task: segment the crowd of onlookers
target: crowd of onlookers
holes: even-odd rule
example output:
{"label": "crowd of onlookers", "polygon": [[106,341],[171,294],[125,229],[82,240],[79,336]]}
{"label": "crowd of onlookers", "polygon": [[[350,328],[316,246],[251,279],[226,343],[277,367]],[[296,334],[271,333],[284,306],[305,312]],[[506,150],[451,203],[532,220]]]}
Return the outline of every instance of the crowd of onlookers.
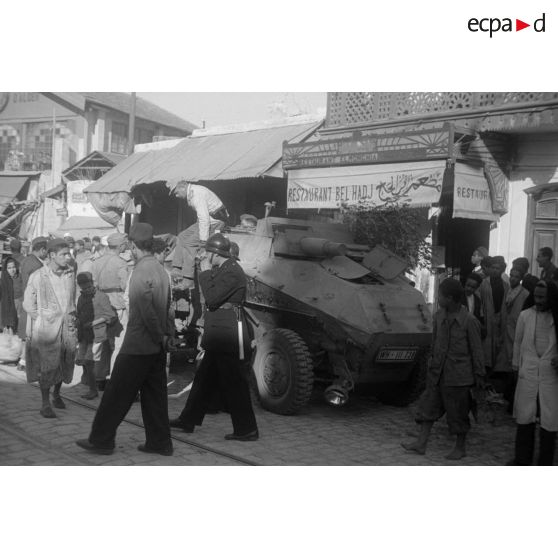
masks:
{"label": "crowd of onlookers", "polygon": [[[525,257],[514,259],[509,270],[503,256],[489,256],[485,247],[478,247],[470,258],[474,268],[463,284],[454,278],[441,281],[438,296],[439,309],[434,316],[432,354],[426,389],[418,403],[417,420],[421,427],[417,440],[403,445],[407,450],[424,454],[433,422],[446,414],[450,432],[456,435],[456,444],[448,459],[460,459],[466,454],[465,439],[470,426],[469,417],[481,402],[504,406],[517,422],[514,464],[531,464],[534,458],[536,425],[540,424],[538,465],[552,465],[558,422],[558,271],[552,262],[553,250],[545,246],[538,251],[536,262],[540,271],[539,276],[529,273],[530,263]],[[34,238],[28,255],[22,254],[19,239],[10,243],[11,253],[2,263],[0,282],[0,324],[4,335],[18,335],[23,343],[18,366],[26,370],[29,382],[39,380],[43,398],[41,412],[47,419],[56,416],[53,408],[64,408],[59,389],[62,383],[71,381],[75,364],[83,366],[82,383],[87,386],[86,399],[95,399],[110,373],[120,334],[127,324],[128,292],[134,261],[126,235],[116,232],[105,238]],[[149,253],[164,267],[170,247],[165,240],[151,236],[148,240]],[[172,278],[167,271],[165,287],[172,291]]]}
{"label": "crowd of onlookers", "polygon": [[556,340],[558,331],[558,272],[552,261],[554,252],[547,246],[538,251],[536,261],[540,271],[539,277],[529,273],[530,263],[526,257],[515,258],[507,274],[507,264],[502,256],[489,256],[486,248],[478,247],[470,258],[475,269],[466,277],[464,287],[457,279],[446,279],[440,285],[438,300],[440,309],[434,316],[432,361],[425,392],[419,401],[417,421],[422,425],[417,440],[403,446],[410,451],[424,454],[432,423],[446,413],[450,432],[456,435],[456,447],[447,457],[460,460],[465,454],[465,438],[469,428],[469,413],[477,408],[479,400],[502,406],[515,417],[517,424],[515,456],[509,464],[525,465],[532,463],[534,455],[535,426],[540,423],[540,445],[537,464],[550,466],[553,462],[556,433],[558,429],[558,353]]}
{"label": "crowd of onlookers", "polygon": [[[81,343],[78,347],[76,363],[84,368],[82,380],[90,389],[83,397],[90,399],[98,396],[98,388],[103,388],[110,371],[111,360],[115,347],[118,348],[118,333],[126,323],[126,289],[134,263],[129,250],[126,235],[117,232],[105,237],[94,236],[75,240],[70,235],[60,238],[37,237],[31,241],[28,254],[22,253],[22,243],[16,238],[10,242],[10,254],[3,260],[0,281],[0,330],[6,335],[17,335],[22,342],[18,368],[24,371],[26,367],[26,352],[25,341],[29,337],[31,325],[24,303],[25,294],[31,275],[57,258],[57,249],[63,246],[64,250],[60,268],[71,272],[74,279],[72,309],[76,317],[76,330],[80,341],[97,339],[97,343]],[[155,247],[163,259],[167,252],[167,243],[160,239],[155,239]]]}

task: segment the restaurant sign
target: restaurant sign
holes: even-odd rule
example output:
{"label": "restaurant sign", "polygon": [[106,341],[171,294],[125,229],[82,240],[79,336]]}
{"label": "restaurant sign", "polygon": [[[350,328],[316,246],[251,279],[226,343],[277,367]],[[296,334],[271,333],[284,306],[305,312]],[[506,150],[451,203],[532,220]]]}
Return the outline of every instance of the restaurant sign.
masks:
{"label": "restaurant sign", "polygon": [[497,219],[493,211],[491,191],[482,167],[478,167],[458,162],[455,166],[453,207],[453,218],[461,218],[494,221]]}
{"label": "restaurant sign", "polygon": [[423,161],[403,164],[370,165],[321,169],[296,169],[288,172],[287,208],[292,209],[320,209],[367,205],[380,206],[392,203],[408,204],[413,207],[427,207],[439,201],[446,164],[445,161]]}

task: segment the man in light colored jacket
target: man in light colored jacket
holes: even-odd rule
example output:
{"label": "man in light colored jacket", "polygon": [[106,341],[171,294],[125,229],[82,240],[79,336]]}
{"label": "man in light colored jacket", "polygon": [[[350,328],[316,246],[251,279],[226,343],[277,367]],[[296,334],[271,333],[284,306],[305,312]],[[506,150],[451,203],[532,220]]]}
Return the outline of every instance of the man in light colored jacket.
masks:
{"label": "man in light colored jacket", "polygon": [[178,234],[173,263],[173,270],[183,278],[185,288],[191,288],[193,285],[196,256],[202,254],[205,243],[210,236],[223,227],[228,216],[227,211],[223,203],[215,193],[203,186],[182,181],[178,181],[172,192],[175,196],[186,201],[189,206],[196,212],[197,222]]}
{"label": "man in light colored jacket", "polygon": [[535,441],[536,420],[540,418],[540,446],[538,465],[552,465],[554,460],[556,433],[558,429],[558,356],[556,326],[558,298],[558,288],[554,283],[541,281],[537,285],[534,292],[535,306],[521,312],[517,324],[514,345],[512,367],[519,373],[514,402],[514,414],[517,424],[515,447],[515,456],[509,465],[531,465],[533,461]]}

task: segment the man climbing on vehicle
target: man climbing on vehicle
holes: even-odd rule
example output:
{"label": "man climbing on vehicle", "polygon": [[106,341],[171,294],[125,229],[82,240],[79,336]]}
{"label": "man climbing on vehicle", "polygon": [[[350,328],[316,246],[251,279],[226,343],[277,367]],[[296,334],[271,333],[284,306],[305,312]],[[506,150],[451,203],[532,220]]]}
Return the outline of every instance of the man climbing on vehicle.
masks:
{"label": "man climbing on vehicle", "polygon": [[205,243],[210,236],[223,228],[228,218],[228,213],[223,203],[215,193],[203,186],[179,180],[171,191],[176,197],[186,200],[187,204],[196,212],[196,222],[178,235],[176,248],[173,260],[173,274],[181,278],[183,288],[193,288],[194,282],[195,260],[203,255]]}

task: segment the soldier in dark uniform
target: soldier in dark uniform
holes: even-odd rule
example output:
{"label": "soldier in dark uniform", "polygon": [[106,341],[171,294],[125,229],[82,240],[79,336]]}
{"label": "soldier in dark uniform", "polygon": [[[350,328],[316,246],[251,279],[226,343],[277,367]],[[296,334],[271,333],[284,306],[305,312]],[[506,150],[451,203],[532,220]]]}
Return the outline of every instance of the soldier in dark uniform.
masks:
{"label": "soldier in dark uniform", "polygon": [[198,277],[207,308],[201,345],[205,353],[195,377],[186,405],[178,418],[170,421],[171,427],[182,429],[187,432],[193,432],[196,425],[201,425],[216,392],[220,394],[223,402],[231,416],[234,432],[225,436],[226,440],[254,441],[258,439],[259,434],[250,396],[248,378],[242,362],[250,357],[250,338],[242,307],[246,291],[246,279],[242,269],[230,254],[230,241],[221,234],[214,234],[207,241],[205,248],[208,257],[201,262],[202,271]]}

